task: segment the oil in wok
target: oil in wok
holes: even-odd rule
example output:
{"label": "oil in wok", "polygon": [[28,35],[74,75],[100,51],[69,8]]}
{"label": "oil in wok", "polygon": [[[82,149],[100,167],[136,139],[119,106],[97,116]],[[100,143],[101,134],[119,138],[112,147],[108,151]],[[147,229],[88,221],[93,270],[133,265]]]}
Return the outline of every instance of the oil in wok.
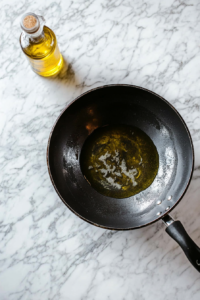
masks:
{"label": "oil in wok", "polygon": [[109,125],[97,129],[89,136],[84,144],[81,154],[81,169],[84,176],[94,189],[103,195],[115,198],[126,198],[134,195],[144,190],[149,187],[157,175],[159,164],[159,158],[157,150],[153,142],[148,135],[138,128],[127,125]]}

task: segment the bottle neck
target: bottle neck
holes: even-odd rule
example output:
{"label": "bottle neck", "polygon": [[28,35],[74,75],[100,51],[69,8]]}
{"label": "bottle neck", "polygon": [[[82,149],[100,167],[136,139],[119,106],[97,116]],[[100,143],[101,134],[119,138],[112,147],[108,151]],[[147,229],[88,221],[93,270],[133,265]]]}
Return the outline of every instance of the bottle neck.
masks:
{"label": "bottle neck", "polygon": [[28,40],[31,40],[32,42],[37,43],[43,39],[44,37],[44,32],[43,28],[44,28],[45,21],[44,17],[32,13],[28,13],[24,15],[21,20],[21,27],[23,31],[22,36]]}
{"label": "bottle neck", "polygon": [[35,43],[39,43],[44,37],[44,31],[42,27],[42,32],[41,30],[39,34],[35,36],[36,35],[29,35],[29,40],[30,38],[31,42]]}

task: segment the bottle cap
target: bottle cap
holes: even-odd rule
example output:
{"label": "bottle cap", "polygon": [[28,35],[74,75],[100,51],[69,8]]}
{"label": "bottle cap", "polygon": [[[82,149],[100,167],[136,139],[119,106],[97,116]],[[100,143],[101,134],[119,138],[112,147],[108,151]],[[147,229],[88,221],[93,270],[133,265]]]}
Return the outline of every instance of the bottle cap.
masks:
{"label": "bottle cap", "polygon": [[40,24],[39,19],[37,15],[33,13],[27,13],[23,15],[21,19],[21,28],[26,32],[30,34],[33,33],[37,32],[38,28],[39,30]]}

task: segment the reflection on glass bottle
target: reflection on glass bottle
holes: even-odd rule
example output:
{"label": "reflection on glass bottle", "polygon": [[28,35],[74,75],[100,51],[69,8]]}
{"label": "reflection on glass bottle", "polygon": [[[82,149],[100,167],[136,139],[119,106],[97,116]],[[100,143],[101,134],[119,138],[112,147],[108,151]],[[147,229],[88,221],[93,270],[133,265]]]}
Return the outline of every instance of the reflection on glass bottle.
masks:
{"label": "reflection on glass bottle", "polygon": [[20,38],[20,43],[21,47],[27,58],[34,72],[42,76],[48,77],[49,76],[55,75],[59,73],[63,66],[63,59],[58,47],[56,36],[52,30],[46,26],[44,26],[45,22],[44,18],[33,13],[27,13],[22,16],[21,23],[22,32]]}

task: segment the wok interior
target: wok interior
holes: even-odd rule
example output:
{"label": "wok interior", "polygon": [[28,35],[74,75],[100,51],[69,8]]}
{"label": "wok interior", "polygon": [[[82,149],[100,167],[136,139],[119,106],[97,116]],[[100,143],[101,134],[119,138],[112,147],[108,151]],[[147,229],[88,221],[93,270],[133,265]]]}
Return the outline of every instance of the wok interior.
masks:
{"label": "wok interior", "polygon": [[[61,116],[55,126],[52,134],[49,146],[49,162],[52,179],[56,189],[68,207],[81,217],[88,221],[100,226],[115,229],[128,229],[143,226],[159,218],[158,213],[165,214],[167,210],[172,208],[181,197],[186,188],[191,176],[193,165],[193,152],[190,137],[186,128],[182,120],[172,107],[160,97],[148,91],[132,86],[107,86],[109,87],[100,88],[85,94],[68,107]],[[82,174],[80,166],[80,155],[82,147],[87,137],[97,128],[109,124],[125,124],[137,127],[144,131],[153,141],[157,149],[159,156],[159,168],[157,176],[149,188],[138,194],[129,198],[119,199],[107,197],[100,194],[90,186]],[[163,202],[157,206],[156,202],[161,200]],[[172,197],[170,201],[168,199],[169,195]]]}

